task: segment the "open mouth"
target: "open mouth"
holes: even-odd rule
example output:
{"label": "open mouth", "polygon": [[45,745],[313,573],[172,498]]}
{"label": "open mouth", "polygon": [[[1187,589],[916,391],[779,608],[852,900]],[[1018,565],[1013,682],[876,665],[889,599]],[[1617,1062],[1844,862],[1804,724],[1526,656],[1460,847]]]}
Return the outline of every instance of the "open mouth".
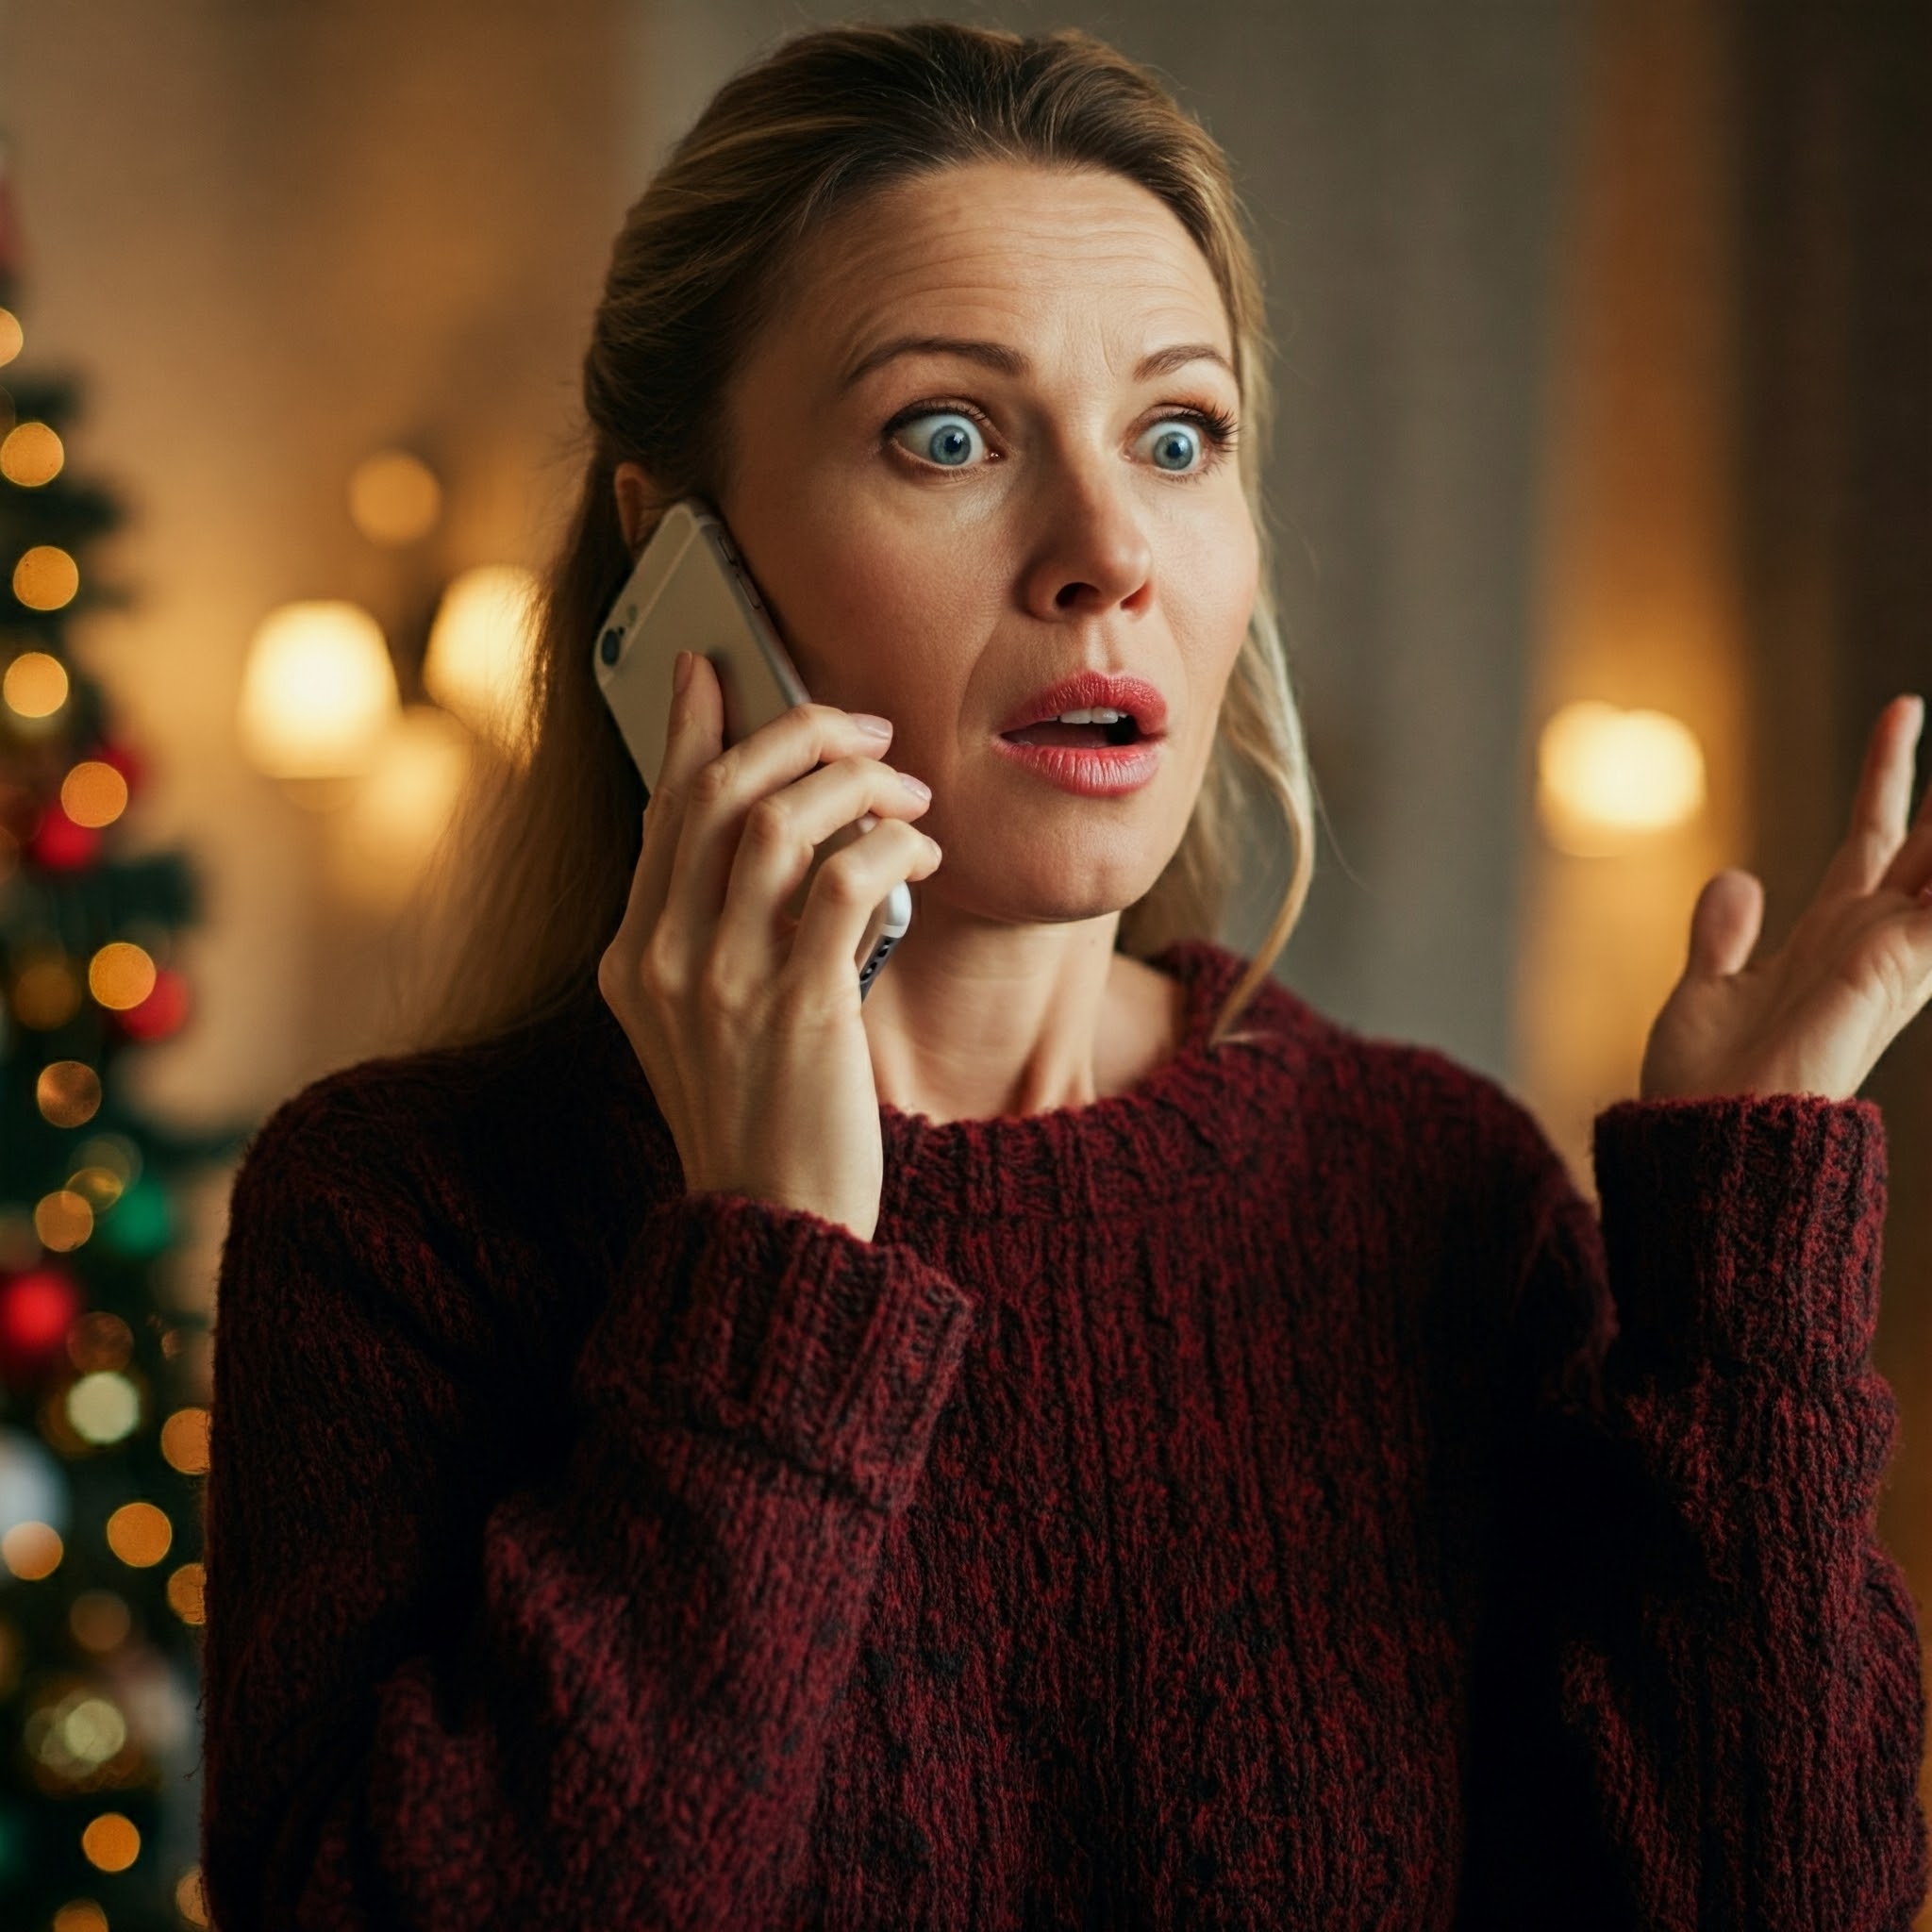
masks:
{"label": "open mouth", "polygon": [[1031,745],[1096,749],[1130,745],[1140,741],[1143,736],[1137,722],[1129,715],[1111,724],[1064,724],[1058,721],[1047,721],[1002,735],[1010,742]]}

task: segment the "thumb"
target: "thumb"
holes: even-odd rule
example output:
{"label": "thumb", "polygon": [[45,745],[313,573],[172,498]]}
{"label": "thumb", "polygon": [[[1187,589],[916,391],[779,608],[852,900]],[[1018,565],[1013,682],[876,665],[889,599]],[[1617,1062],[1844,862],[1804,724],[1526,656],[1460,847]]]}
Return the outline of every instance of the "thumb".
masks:
{"label": "thumb", "polygon": [[1733,975],[1746,964],[1761,932],[1765,897],[1762,884],[1752,873],[1732,867],[1709,879],[1701,891],[1693,910],[1687,977],[1712,977]]}

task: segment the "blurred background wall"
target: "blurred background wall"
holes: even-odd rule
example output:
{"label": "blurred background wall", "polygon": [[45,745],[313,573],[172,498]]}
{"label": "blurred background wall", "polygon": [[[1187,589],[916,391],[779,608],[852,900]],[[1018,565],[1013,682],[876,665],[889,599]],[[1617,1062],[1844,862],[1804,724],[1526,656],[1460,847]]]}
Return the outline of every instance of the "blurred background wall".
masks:
{"label": "blurred background wall", "polygon": [[[1765,946],[1779,943],[1842,834],[1867,735],[1888,698],[1932,682],[1932,13],[1920,6],[1824,10],[1767,0],[1510,0],[1460,9],[1396,0],[1013,5],[957,10],[1024,28],[1079,23],[1158,66],[1233,155],[1270,275],[1280,394],[1272,485],[1281,587],[1325,819],[1313,901],[1278,973],[1319,1006],[1366,1031],[1431,1041],[1522,1093],[1590,1189],[1590,1122],[1635,1087],[1645,1029],[1682,967],[1695,891],[1724,864],[1750,866],[1769,888]],[[139,602],[91,621],[82,641],[153,766],[141,836],[198,854],[210,908],[179,959],[200,994],[197,1021],[142,1067],[151,1098],[188,1120],[262,1112],[318,1073],[388,1046],[387,977],[409,889],[406,840],[349,834],[354,801],[261,776],[238,744],[236,699],[256,626],[291,599],[353,598],[391,635],[408,699],[420,701],[423,634],[441,588],[472,565],[542,563],[580,458],[575,371],[613,230],[657,158],[722,77],[778,33],[814,21],[924,12],[723,0],[556,0],[544,7],[0,2],[0,99],[25,231],[32,341],[91,385],[75,455],[134,505],[112,564]],[[1922,1020],[1868,1085],[1888,1117],[1892,1191],[1877,1364],[1899,1394],[1903,1430],[1879,1527],[1926,1601],[1932,1583],[1932,1028]],[[434,526],[405,545],[373,543],[349,515],[348,478],[363,458],[400,445],[425,460],[443,489]],[[1287,871],[1267,824],[1229,943],[1253,944]],[[211,1290],[226,1189],[211,1174],[181,1271]],[[1653,774],[1631,792],[1617,748]]]}

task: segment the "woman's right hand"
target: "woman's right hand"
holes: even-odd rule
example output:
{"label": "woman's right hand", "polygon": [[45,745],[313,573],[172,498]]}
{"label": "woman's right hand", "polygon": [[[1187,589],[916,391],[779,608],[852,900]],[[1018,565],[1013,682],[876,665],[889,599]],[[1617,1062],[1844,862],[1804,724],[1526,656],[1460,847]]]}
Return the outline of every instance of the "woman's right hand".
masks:
{"label": "woman's right hand", "polygon": [[[940,863],[940,847],[909,823],[927,807],[879,757],[891,739],[868,734],[849,712],[807,703],[723,750],[723,693],[714,669],[701,654],[690,654],[690,680],[673,702],[663,767],[643,816],[642,844],[624,920],[598,964],[598,989],[629,1038],[674,1138],[690,1191],[727,1191],[812,1212],[870,1241],[876,1226],[884,1173],[877,1099],[854,960],[873,913],[897,882],[927,878]],[[798,920],[784,912],[826,837],[870,813],[877,822],[821,864]]]}

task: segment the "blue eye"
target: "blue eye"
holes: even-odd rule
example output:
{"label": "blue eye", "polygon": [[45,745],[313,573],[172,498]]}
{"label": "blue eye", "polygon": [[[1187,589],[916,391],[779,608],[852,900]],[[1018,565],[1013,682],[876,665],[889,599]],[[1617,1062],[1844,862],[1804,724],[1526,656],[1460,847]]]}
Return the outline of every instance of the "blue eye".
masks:
{"label": "blue eye", "polygon": [[916,417],[902,425],[894,433],[894,439],[915,455],[942,467],[963,467],[977,454],[984,454],[984,443],[977,425],[968,418],[956,412],[936,412]]}
{"label": "blue eye", "polygon": [[1155,425],[1142,439],[1142,444],[1156,467],[1172,472],[1182,472],[1191,469],[1202,453],[1202,440],[1198,431],[1185,423],[1171,420]]}

